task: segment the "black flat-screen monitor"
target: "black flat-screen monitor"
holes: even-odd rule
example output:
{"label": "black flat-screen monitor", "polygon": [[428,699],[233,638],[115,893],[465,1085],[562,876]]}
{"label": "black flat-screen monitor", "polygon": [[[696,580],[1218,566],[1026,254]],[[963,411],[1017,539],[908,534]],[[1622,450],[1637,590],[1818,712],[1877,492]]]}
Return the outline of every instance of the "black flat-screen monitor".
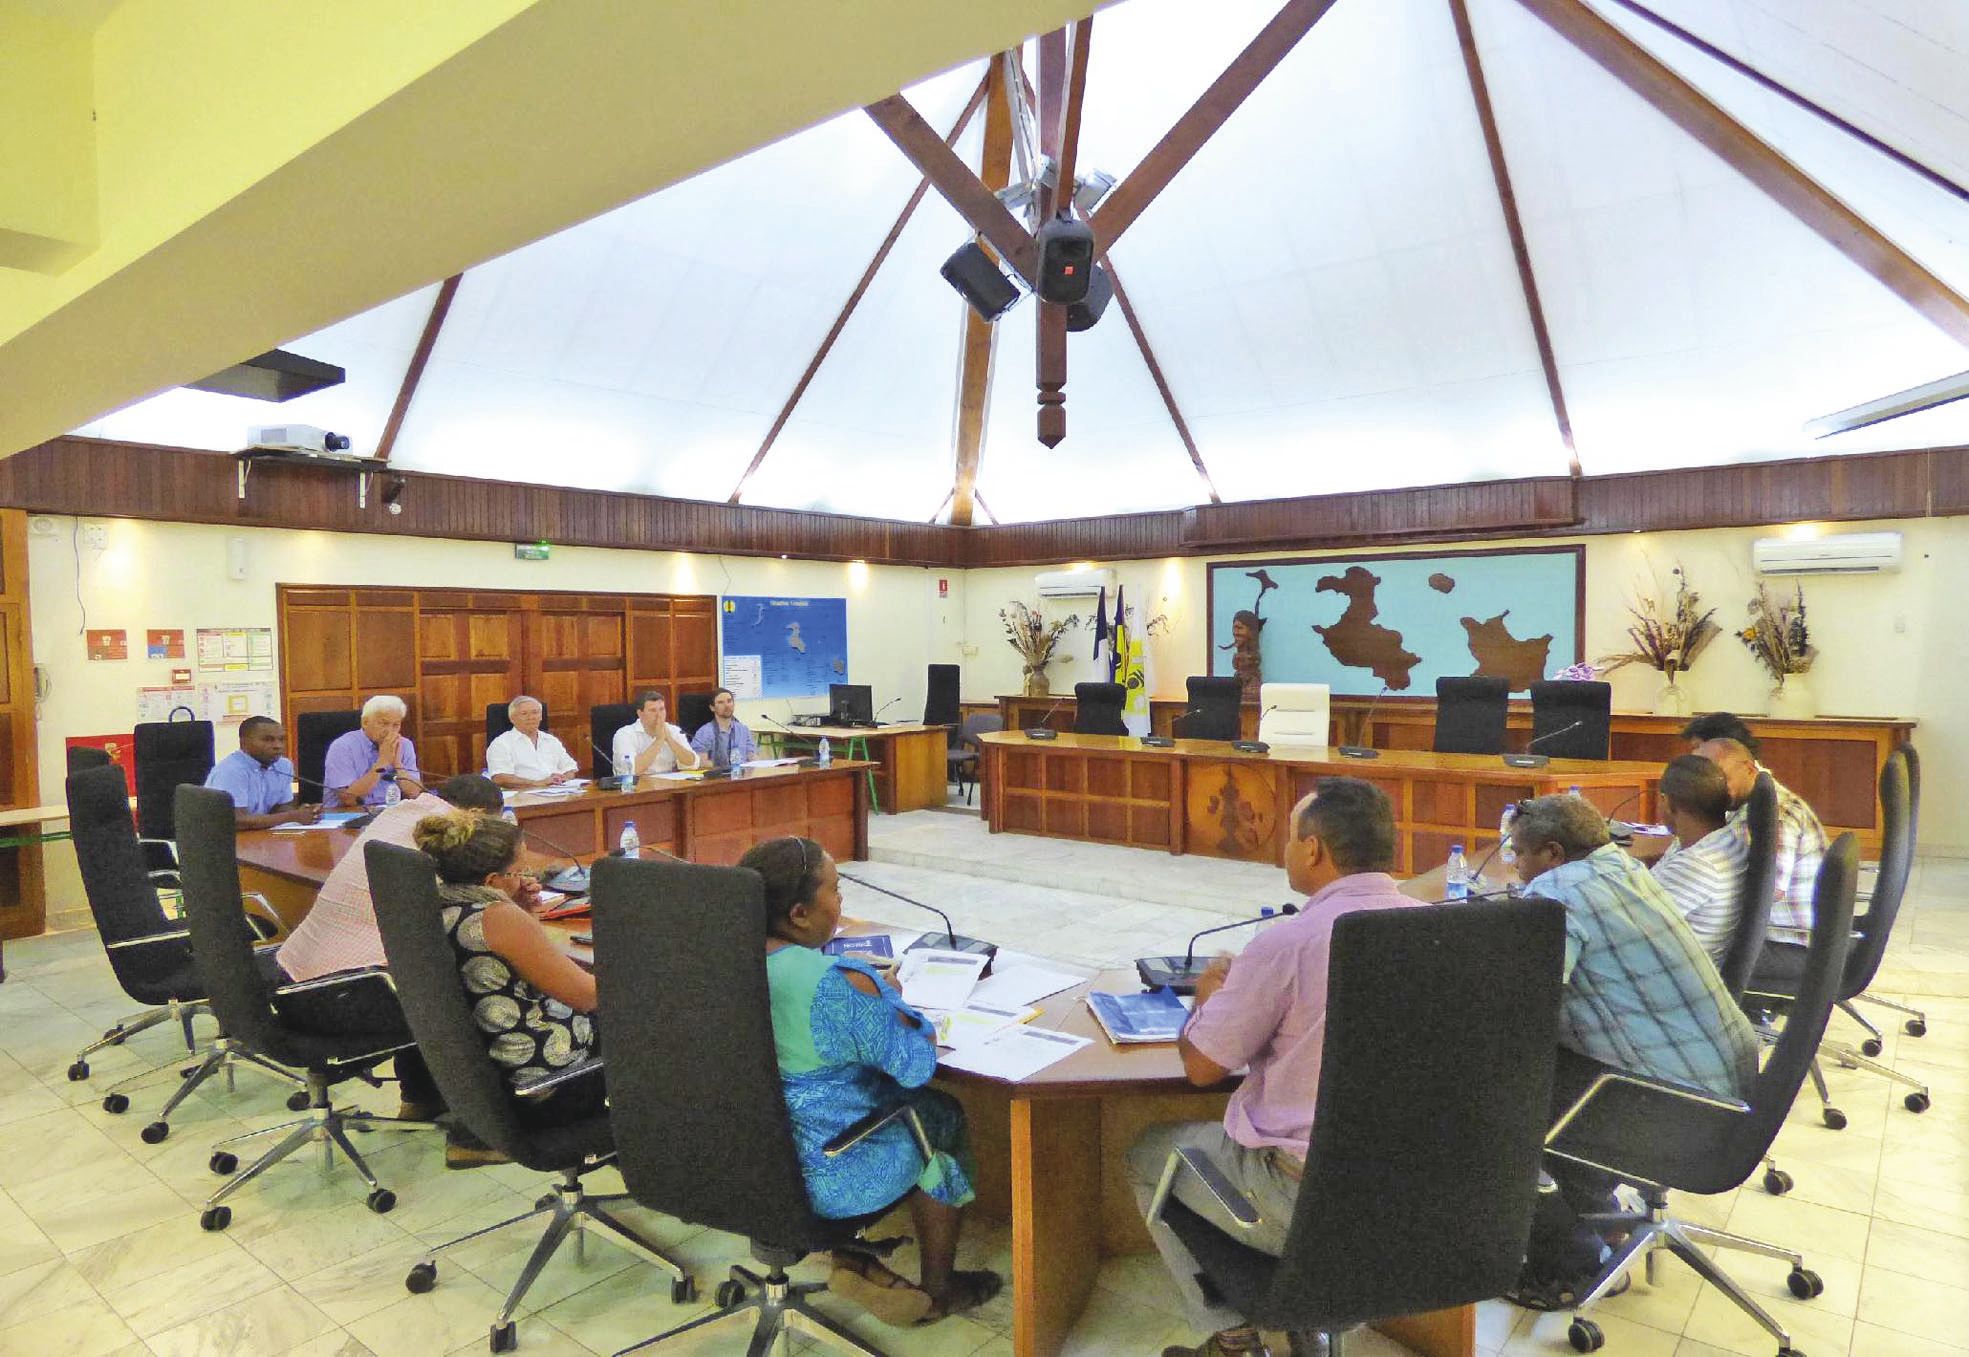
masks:
{"label": "black flat-screen monitor", "polygon": [[872,722],[872,689],[870,685],[829,684],[829,713],[831,720],[844,724]]}

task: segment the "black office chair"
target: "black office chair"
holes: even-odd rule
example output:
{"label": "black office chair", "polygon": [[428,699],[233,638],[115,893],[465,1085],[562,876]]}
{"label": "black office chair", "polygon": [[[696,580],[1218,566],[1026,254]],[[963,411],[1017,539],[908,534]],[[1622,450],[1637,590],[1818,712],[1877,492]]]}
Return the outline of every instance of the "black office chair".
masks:
{"label": "black office chair", "polygon": [[295,765],[301,784],[301,794],[304,800],[317,800],[322,797],[326,750],[337,738],[362,726],[360,709],[300,712],[294,717]]}
{"label": "black office chair", "polygon": [[[1904,894],[1913,859],[1914,835],[1909,768],[1904,745],[1888,755],[1879,783],[1884,835],[1880,869],[1868,910],[1854,921],[1855,932],[1835,998],[1840,1009],[1858,1017],[1851,1004],[1873,980],[1881,964]],[[1780,1012],[1791,1010],[1811,949],[1792,942],[1768,942],[1751,978],[1748,997],[1752,1006]],[[1874,1060],[1847,1042],[1829,1038],[1823,1045],[1826,1052],[1846,1068],[1861,1068],[1909,1088],[1902,1103],[1910,1112],[1921,1113],[1931,1105],[1931,1089],[1920,1080]],[[1814,1059],[1809,1071],[1822,1103],[1822,1120],[1830,1129],[1845,1129],[1848,1117],[1833,1104],[1818,1061]]]}
{"label": "black office chair", "polygon": [[1186,680],[1188,710],[1173,723],[1172,734],[1179,738],[1228,741],[1239,740],[1243,687],[1243,680],[1233,677],[1189,676]]}
{"label": "black office chair", "polygon": [[1127,731],[1122,715],[1126,698],[1125,686],[1118,683],[1076,683],[1075,694],[1077,707],[1073,728],[1074,734],[1125,735]]}
{"label": "black office chair", "polygon": [[147,868],[175,887],[178,863],[173,822],[173,793],[179,784],[202,785],[214,766],[214,730],[210,721],[194,720],[138,723],[134,728],[133,741],[137,828]]}
{"label": "black office chair", "polygon": [[[843,1247],[888,1211],[839,1221],[813,1214],[792,1135],[773,1038],[766,970],[767,919],[761,880],[751,870],[605,857],[592,871],[600,1029],[607,1034],[606,1075],[619,1167],[634,1198],[651,1209],[749,1238],[766,1275],[736,1266],[716,1290],[719,1310],[625,1350],[632,1351],[757,1310],[750,1353],[765,1354],[784,1328],[866,1357],[881,1357],[807,1302],[824,1284],[793,1284],[785,1270],[810,1253]],[[927,1161],[930,1145],[913,1112],[904,1106],[863,1119],[825,1147],[837,1154],[899,1117],[910,1126]]]}
{"label": "black office chair", "polygon": [[1857,852],[1852,834],[1844,834],[1830,847],[1818,875],[1810,955],[1786,1024],[1744,1101],[1722,1097],[1645,1076],[1610,1070],[1597,1078],[1555,1122],[1547,1138],[1547,1153],[1610,1173],[1641,1189],[1648,1210],[1591,1217],[1588,1223],[1606,1235],[1627,1234],[1576,1307],[1568,1338],[1576,1351],[1593,1352],[1604,1343],[1600,1329],[1582,1313],[1610,1292],[1635,1261],[1643,1261],[1652,1277],[1657,1251],[1670,1250],[1778,1340],[1780,1357],[1797,1357],[1788,1332],[1704,1251],[1705,1247],[1743,1251],[1791,1263],[1786,1287],[1800,1300],[1819,1296],[1824,1284],[1797,1252],[1678,1219],[1669,1214],[1669,1191],[1715,1194],[1737,1188],[1763,1163],[1799,1092],[1827,1025],[1846,960],[1857,876]]}
{"label": "black office chair", "polygon": [[628,703],[608,703],[590,706],[591,775],[596,781],[613,776],[612,755],[614,737],[621,728],[638,721],[638,708]]}
{"label": "black office chair", "polygon": [[[242,1060],[290,1080],[295,1076],[249,1051],[222,1033],[200,1054],[193,1027],[196,1016],[212,1014],[193,957],[187,929],[164,913],[153,877],[145,870],[128,804],[127,787],[122,768],[106,764],[70,775],[66,790],[75,853],[88,904],[118,985],[146,1011],[121,1020],[80,1051],[66,1073],[76,1083],[90,1077],[89,1055],[167,1021],[178,1023],[187,1049],[198,1061],[183,1075],[156,1117],[139,1132],[144,1143],[157,1144],[169,1137],[169,1118],[185,1098],[214,1075],[223,1072],[230,1083],[235,1066]],[[104,1111],[119,1115],[130,1107],[127,1090],[182,1068],[183,1056],[112,1083],[101,1100]],[[275,974],[271,950],[253,955],[263,977]]]}
{"label": "black office chair", "polygon": [[1510,683],[1505,677],[1439,677],[1436,681],[1437,705],[1432,750],[1439,753],[1498,754],[1504,751]]}
{"label": "black office chair", "polygon": [[922,724],[956,726],[961,720],[960,694],[961,666],[953,664],[928,664],[927,669],[927,689]]}
{"label": "black office chair", "polygon": [[1553,758],[1608,759],[1610,747],[1611,684],[1594,681],[1557,680],[1532,683],[1530,689],[1533,711],[1531,750]]}
{"label": "black office chair", "polygon": [[[1925,1012],[1900,1002],[1862,992],[1840,1002],[1840,1008],[1867,1030],[1869,1035],[1860,1045],[1861,1052],[1870,1057],[1879,1055],[1883,1048],[1882,1033],[1852,1005],[1855,1000],[1890,1009],[1906,1015],[1902,1030],[1909,1036],[1919,1038],[1927,1035]],[[1918,835],[1921,789],[1920,759],[1912,743],[1902,743],[1896,752],[1904,756],[1908,789],[1902,833],[1909,867]],[[1876,881],[1873,895],[1878,896],[1886,879],[1885,846],[1895,840],[1895,827],[1883,803],[1883,858],[1880,877]],[[1905,891],[1907,872],[1904,867],[1897,880],[1898,890]]]}
{"label": "black office chair", "polygon": [[[512,728],[512,723],[508,709],[509,703],[487,703],[485,710],[486,739],[488,744]],[[543,701],[541,725],[541,730],[551,730],[550,712]]]}
{"label": "black office chair", "polygon": [[712,705],[714,694],[709,692],[680,693],[677,698],[675,720],[686,742],[690,741],[701,727],[712,720]]}
{"label": "black office chair", "polygon": [[525,1295],[569,1235],[591,1227],[604,1231],[610,1240],[672,1274],[671,1300],[681,1304],[696,1298],[692,1276],[612,1214],[608,1206],[630,1200],[625,1195],[589,1196],[581,1176],[613,1161],[613,1143],[606,1111],[565,1125],[529,1127],[524,1106],[571,1081],[603,1078],[599,1061],[591,1061],[540,1081],[517,1095],[490,1056],[465,991],[454,950],[444,931],[435,873],[429,857],[408,848],[372,840],[365,847],[370,889],[393,983],[417,1044],[453,1116],[482,1142],[529,1169],[556,1176],[555,1189],[527,1211],[429,1249],[406,1277],[406,1288],[421,1295],[438,1283],[438,1252],[545,1214],[548,1225],[492,1322],[489,1345],[496,1354],[518,1346],[513,1317]]}
{"label": "black office chair", "polygon": [[1209,1285],[1234,1309],[1261,1328],[1326,1332],[1336,1357],[1343,1329],[1382,1318],[1467,1304],[1503,1293],[1518,1277],[1530,1227],[1555,1059],[1566,914],[1556,902],[1528,899],[1350,913],[1334,922],[1329,969],[1324,1051],[1311,1144],[1282,1256],[1259,1253],[1188,1208],[1173,1193],[1179,1175],[1195,1174],[1236,1220],[1258,1224],[1257,1211],[1199,1150],[1177,1149],[1170,1157],[1151,1208],[1195,1256]]}
{"label": "black office chair", "polygon": [[1741,1001],[1765,947],[1769,918],[1774,902],[1777,842],[1780,828],[1778,803],[1773,780],[1767,772],[1757,774],[1745,811],[1748,844],[1746,866],[1737,891],[1737,919],[1730,946],[1717,968],[1732,998]]}
{"label": "black office chair", "polygon": [[71,776],[77,773],[88,769],[112,766],[113,762],[106,750],[96,746],[80,745],[72,745],[66,749],[66,773]]}
{"label": "black office chair", "polygon": [[[329,1099],[333,1085],[366,1075],[409,1042],[376,1049],[376,1038],[335,1036],[295,1028],[282,1017],[278,1005],[282,996],[314,993],[352,985],[388,985],[382,970],[332,976],[275,988],[259,970],[243,927],[232,801],[224,792],[185,785],[177,790],[175,814],[183,851],[184,899],[192,949],[212,1010],[224,1031],[266,1059],[303,1072],[307,1091],[289,1100],[290,1109],[308,1113],[297,1121],[267,1127],[218,1142],[209,1162],[212,1172],[232,1176],[206,1200],[198,1222],[208,1231],[225,1229],[232,1217],[223,1201],[273,1165],[315,1142],[322,1142],[327,1163],[339,1147],[369,1187],[366,1205],[379,1215],[394,1208],[396,1195],[381,1185],[349,1139],[349,1129],[435,1129],[432,1123],[406,1121],[336,1108]],[[279,1130],[287,1134],[243,1171],[228,1146]]]}
{"label": "black office chair", "polygon": [[946,752],[950,779],[955,782],[969,805],[976,788],[982,759],[981,735],[1004,730],[1003,716],[995,713],[976,713],[964,719],[957,747]]}

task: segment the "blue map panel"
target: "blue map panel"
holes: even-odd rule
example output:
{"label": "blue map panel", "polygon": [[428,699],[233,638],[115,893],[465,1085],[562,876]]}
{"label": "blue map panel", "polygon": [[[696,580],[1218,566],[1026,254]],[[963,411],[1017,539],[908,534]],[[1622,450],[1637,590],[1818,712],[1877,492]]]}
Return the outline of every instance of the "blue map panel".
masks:
{"label": "blue map panel", "polygon": [[1314,560],[1221,562],[1210,565],[1211,673],[1232,673],[1233,622],[1238,613],[1255,611],[1262,620],[1260,651],[1265,681],[1326,683],[1335,695],[1376,695],[1385,684],[1390,695],[1432,698],[1437,677],[1484,674],[1508,677],[1515,692],[1582,659],[1579,625],[1584,583],[1582,550],[1565,547],[1519,551],[1355,556]]}
{"label": "blue map panel", "polygon": [[723,683],[739,698],[793,698],[825,696],[831,683],[849,683],[846,599],[757,596],[728,596],[721,601],[721,644]]}

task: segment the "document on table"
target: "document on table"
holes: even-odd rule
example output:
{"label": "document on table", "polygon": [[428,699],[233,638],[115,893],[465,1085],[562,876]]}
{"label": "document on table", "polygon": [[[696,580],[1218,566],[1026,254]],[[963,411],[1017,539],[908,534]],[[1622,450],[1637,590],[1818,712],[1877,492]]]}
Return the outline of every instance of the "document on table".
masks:
{"label": "document on table", "polygon": [[1021,964],[999,972],[979,983],[972,995],[973,1000],[1003,1007],[1018,1007],[1036,1003],[1041,999],[1083,983],[1088,977],[1056,970],[1042,965]]}
{"label": "document on table", "polygon": [[962,1008],[968,1001],[989,958],[980,954],[921,949],[907,952],[895,974],[904,1000],[913,1007],[948,1010]]}
{"label": "document on table", "polygon": [[529,794],[549,796],[574,795],[584,790],[588,784],[587,779],[571,779],[559,784],[553,784],[535,788],[525,789]]}
{"label": "document on table", "polygon": [[1029,1007],[1013,1009],[978,1003],[974,1001],[962,1008],[954,1010],[926,1010],[922,1015],[932,1023],[939,1047],[960,1048],[984,1039],[1007,1027],[1028,1022],[1039,1015],[1040,1009]]}
{"label": "document on table", "polygon": [[1092,1044],[1090,1038],[1020,1025],[1009,1027],[955,1050],[940,1062],[951,1068],[1010,1081],[1022,1080]]}
{"label": "document on table", "polygon": [[766,758],[743,761],[742,766],[746,768],[765,768],[795,765],[803,762],[803,758],[796,756]]}

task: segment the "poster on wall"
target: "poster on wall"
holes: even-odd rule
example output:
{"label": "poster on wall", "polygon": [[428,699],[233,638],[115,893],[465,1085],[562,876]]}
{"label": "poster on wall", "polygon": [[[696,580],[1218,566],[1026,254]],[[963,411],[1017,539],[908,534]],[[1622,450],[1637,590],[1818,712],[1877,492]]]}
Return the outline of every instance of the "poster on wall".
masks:
{"label": "poster on wall", "polygon": [[201,716],[215,723],[239,722],[256,715],[279,719],[277,686],[271,682],[223,682],[202,684],[199,688]]}
{"label": "poster on wall", "polygon": [[85,634],[86,652],[88,661],[122,661],[128,659],[127,631],[120,629],[88,629]]}
{"label": "poster on wall", "polygon": [[172,719],[174,713],[189,712],[195,720],[200,715],[202,701],[198,692],[188,683],[167,687],[146,687],[138,689],[137,718],[140,723],[160,722]]}
{"label": "poster on wall", "polygon": [[721,600],[721,645],[723,682],[738,698],[793,698],[826,696],[830,684],[849,682],[846,599],[757,596],[731,596]]}
{"label": "poster on wall", "polygon": [[148,629],[146,633],[146,657],[151,660],[166,659],[184,659],[186,655],[186,640],[184,629]]}
{"label": "poster on wall", "polygon": [[1515,693],[1583,658],[1584,548],[1564,547],[1212,562],[1207,573],[1211,672],[1267,681],[1329,684],[1333,696],[1433,697],[1438,677],[1504,676]]}
{"label": "poster on wall", "polygon": [[131,733],[118,734],[74,736],[66,737],[65,748],[87,747],[103,750],[109,757],[111,762],[122,769],[131,795],[135,795],[134,752],[134,739]]}
{"label": "poster on wall", "polygon": [[196,634],[197,665],[200,669],[239,672],[259,670],[271,671],[273,667],[273,632],[271,628],[199,628]]}

